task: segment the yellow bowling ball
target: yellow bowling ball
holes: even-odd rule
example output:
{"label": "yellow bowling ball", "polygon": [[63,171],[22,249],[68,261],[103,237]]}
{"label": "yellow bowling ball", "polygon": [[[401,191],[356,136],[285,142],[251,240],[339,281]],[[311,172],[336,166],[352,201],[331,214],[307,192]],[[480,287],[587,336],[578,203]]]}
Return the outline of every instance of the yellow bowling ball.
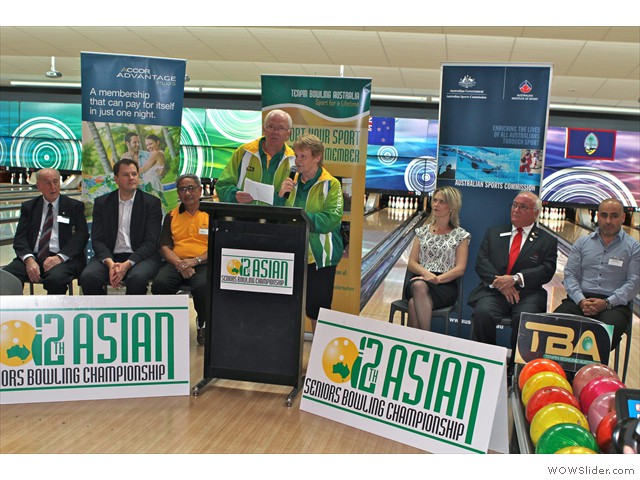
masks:
{"label": "yellow bowling ball", "polygon": [[571,385],[568,380],[557,373],[549,371],[542,371],[531,376],[525,383],[522,390],[522,401],[525,407],[530,399],[536,391],[546,387],[555,386],[563,388],[569,392],[573,392]]}
{"label": "yellow bowling ball", "polygon": [[555,452],[555,454],[596,454],[598,453],[586,447],[580,446],[569,446],[561,449]]}
{"label": "yellow bowling ball", "polygon": [[571,405],[560,403],[552,403],[542,408],[536,413],[531,422],[530,429],[530,434],[533,444],[537,445],[538,441],[544,432],[549,428],[555,425],[563,423],[572,423],[580,426],[588,430],[589,426],[587,419],[579,409]]}

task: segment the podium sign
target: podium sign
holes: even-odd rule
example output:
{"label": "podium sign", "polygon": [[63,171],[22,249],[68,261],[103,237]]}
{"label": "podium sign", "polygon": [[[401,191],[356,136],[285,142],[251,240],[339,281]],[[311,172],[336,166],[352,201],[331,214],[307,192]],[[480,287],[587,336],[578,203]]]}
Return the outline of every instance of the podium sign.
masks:
{"label": "podium sign", "polygon": [[300,409],[433,453],[486,453],[489,449],[508,454],[507,403],[505,367],[507,349],[328,310],[321,309],[303,387]]}
{"label": "podium sign", "polygon": [[296,390],[302,383],[302,352],[304,337],[304,311],[309,227],[304,212],[299,208],[203,202],[200,207],[210,215],[209,249],[207,274],[210,293],[206,326],[204,377],[194,388],[195,396],[211,379],[220,378],[293,386]]}
{"label": "podium sign", "polygon": [[522,312],[520,322],[518,340],[516,350],[516,363],[526,363],[536,358],[547,358],[558,362],[565,371],[575,372],[585,365],[591,363],[597,363],[608,364],[613,330],[612,326],[590,318],[576,315],[555,313],[535,314]]}

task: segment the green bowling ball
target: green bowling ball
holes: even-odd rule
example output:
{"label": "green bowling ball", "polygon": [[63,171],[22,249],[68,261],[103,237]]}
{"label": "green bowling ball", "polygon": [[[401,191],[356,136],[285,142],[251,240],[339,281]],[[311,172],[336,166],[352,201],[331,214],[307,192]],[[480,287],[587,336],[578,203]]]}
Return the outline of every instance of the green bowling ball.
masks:
{"label": "green bowling ball", "polygon": [[553,454],[566,447],[574,446],[587,448],[595,452],[599,451],[598,445],[594,436],[585,428],[579,425],[572,423],[560,423],[549,428],[541,435],[536,446],[536,453],[541,454]]}

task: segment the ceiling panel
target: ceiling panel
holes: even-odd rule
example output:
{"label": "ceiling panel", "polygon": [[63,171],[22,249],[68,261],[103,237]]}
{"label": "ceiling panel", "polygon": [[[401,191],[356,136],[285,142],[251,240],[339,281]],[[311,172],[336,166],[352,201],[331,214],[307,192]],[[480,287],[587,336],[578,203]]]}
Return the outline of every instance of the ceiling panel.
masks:
{"label": "ceiling panel", "polygon": [[51,64],[51,56],[56,56],[56,68],[64,74],[59,82],[80,82],[80,51],[88,51],[185,58],[191,86],[208,86],[238,88],[260,88],[260,73],[298,74],[336,76],[343,65],[345,76],[372,77],[373,93],[394,93],[404,95],[435,95],[440,89],[440,71],[442,62],[478,62],[549,63],[553,65],[552,101],[601,106],[625,106],[637,109],[640,95],[640,27],[586,26],[582,27],[536,26],[464,27],[460,26],[248,27],[241,26],[221,27],[174,26],[150,27],[94,27],[88,26],[58,27],[2,26],[0,30],[0,85],[8,86],[11,80],[55,81],[43,77]]}

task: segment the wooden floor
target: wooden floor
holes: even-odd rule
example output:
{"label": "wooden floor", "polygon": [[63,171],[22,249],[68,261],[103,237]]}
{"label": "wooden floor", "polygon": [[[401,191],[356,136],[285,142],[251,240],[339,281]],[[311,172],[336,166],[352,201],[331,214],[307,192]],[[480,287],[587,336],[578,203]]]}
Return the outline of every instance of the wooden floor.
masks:
{"label": "wooden floor", "polygon": [[[300,395],[288,409],[285,400],[291,389],[287,387],[216,379],[197,396],[66,402],[0,406],[0,453],[150,453],[154,454],[175,453],[304,453],[309,454],[380,453],[423,453],[417,449],[364,432],[300,410]],[[400,259],[362,311],[361,316],[387,322],[390,302],[400,298],[408,254],[408,250]],[[403,218],[394,218],[388,210],[367,217],[365,237],[375,244],[400,224]],[[640,326],[638,318],[634,316],[630,369],[626,383],[629,388],[640,388],[639,347]],[[191,385],[202,379],[204,348],[195,344],[195,312],[191,304]],[[558,261],[558,272],[548,286],[550,311],[558,305],[563,297],[562,274],[565,258]],[[311,341],[306,341],[304,348],[303,364],[306,368]],[[2,251],[3,257],[12,253]]]}
{"label": "wooden floor", "polygon": [[[289,409],[286,404],[289,387],[223,380],[216,380],[205,387],[199,396],[87,401],[10,405],[0,406],[0,453],[136,453],[143,454],[186,453],[265,453],[274,454],[297,453],[317,454],[374,453],[380,454],[401,453],[424,453],[420,450],[299,410],[300,395]],[[400,297],[406,261],[406,252],[360,315],[387,322],[389,302]],[[196,345],[194,324],[195,314],[191,305],[191,380],[193,385],[202,378],[204,348]],[[629,388],[639,388],[639,319],[635,317],[631,356],[630,371],[626,383]],[[553,308],[565,294],[560,283],[562,274],[557,274],[549,286]],[[308,358],[310,342],[305,342],[304,366]]]}

